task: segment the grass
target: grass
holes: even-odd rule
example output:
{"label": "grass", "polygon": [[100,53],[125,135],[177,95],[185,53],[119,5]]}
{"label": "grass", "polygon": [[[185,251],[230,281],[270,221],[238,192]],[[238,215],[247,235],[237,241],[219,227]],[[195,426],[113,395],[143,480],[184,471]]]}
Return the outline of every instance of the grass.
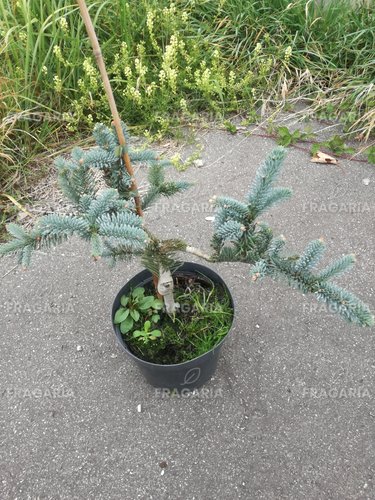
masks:
{"label": "grass", "polygon": [[[253,118],[260,107],[279,109],[302,98],[318,117],[343,120],[346,131],[366,140],[371,136],[375,122],[375,16],[374,1],[337,0],[333,2],[274,0],[177,0],[174,4],[166,0],[100,0],[89,0],[89,5],[123,119],[151,138],[161,138],[182,120],[189,121],[203,111],[222,117],[231,112],[247,113]],[[0,0],[0,51],[2,63],[0,82],[0,191],[21,196],[35,172],[27,166],[35,156],[50,151],[62,135],[72,140],[86,133],[94,121],[109,119],[108,108],[86,34],[75,3],[58,0]]]}

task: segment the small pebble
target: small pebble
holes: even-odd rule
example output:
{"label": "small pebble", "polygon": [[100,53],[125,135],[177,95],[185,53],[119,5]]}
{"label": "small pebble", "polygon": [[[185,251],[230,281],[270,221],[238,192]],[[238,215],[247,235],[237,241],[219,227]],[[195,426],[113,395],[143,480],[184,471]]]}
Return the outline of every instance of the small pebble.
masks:
{"label": "small pebble", "polygon": [[370,179],[368,178],[364,178],[362,181],[365,186],[368,186],[370,183]]}
{"label": "small pebble", "polygon": [[83,350],[83,347],[80,345],[79,344],[76,348],[77,351],[79,352]]}
{"label": "small pebble", "polygon": [[200,168],[204,166],[204,163],[202,159],[198,159],[194,161],[194,166]]}
{"label": "small pebble", "polygon": [[255,326],[258,330],[260,328],[259,324],[256,324]]}
{"label": "small pebble", "polygon": [[138,404],[137,408],[137,412],[140,413],[142,412],[142,408],[141,404]]}

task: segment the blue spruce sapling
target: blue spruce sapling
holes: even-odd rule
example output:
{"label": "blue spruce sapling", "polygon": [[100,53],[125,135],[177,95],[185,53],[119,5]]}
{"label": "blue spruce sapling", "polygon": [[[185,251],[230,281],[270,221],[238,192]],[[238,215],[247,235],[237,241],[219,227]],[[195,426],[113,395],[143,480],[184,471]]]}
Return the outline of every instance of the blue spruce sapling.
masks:
{"label": "blue spruce sapling", "polygon": [[[274,187],[285,156],[285,150],[279,146],[273,151],[258,170],[248,193],[243,202],[227,197],[217,197],[211,200],[216,209],[210,255],[178,239],[161,240],[150,232],[144,224],[144,218],[137,215],[134,198],[140,195],[132,190],[132,180],[124,168],[122,156],[123,151],[113,130],[99,123],[93,131],[97,146],[87,151],[77,148],[73,150],[69,158],[60,157],[55,161],[60,189],[75,206],[75,213],[71,215],[50,214],[40,218],[31,231],[25,231],[21,226],[11,223],[6,227],[12,238],[0,246],[0,256],[16,253],[19,263],[25,267],[29,265],[33,251],[57,245],[72,235],[79,236],[90,243],[92,256],[96,259],[102,257],[109,259],[112,265],[119,261],[139,256],[145,266],[151,271],[158,294],[163,297],[166,310],[170,315],[178,314],[178,304],[174,302],[172,273],[179,265],[176,255],[182,252],[193,254],[210,262],[240,262],[249,264],[249,281],[259,281],[266,277],[281,278],[304,293],[311,292],[318,300],[326,303],[348,321],[364,326],[374,325],[374,319],[368,307],[355,296],[332,282],[331,279],[350,269],[355,261],[353,254],[341,257],[320,271],[314,269],[324,252],[325,246],[322,240],[310,241],[302,255],[288,254],[285,250],[286,242],[282,236],[274,236],[271,228],[256,219],[273,205],[289,198],[291,193],[290,189]],[[126,147],[132,163],[147,164],[149,190],[141,197],[142,207],[145,211],[162,196],[168,197],[186,190],[189,186],[184,182],[171,182],[165,180],[165,168],[169,165],[168,161],[159,159],[156,153],[149,150],[139,151]],[[104,190],[96,174],[97,169],[101,171],[105,184]],[[128,143],[130,139],[123,125]]]}

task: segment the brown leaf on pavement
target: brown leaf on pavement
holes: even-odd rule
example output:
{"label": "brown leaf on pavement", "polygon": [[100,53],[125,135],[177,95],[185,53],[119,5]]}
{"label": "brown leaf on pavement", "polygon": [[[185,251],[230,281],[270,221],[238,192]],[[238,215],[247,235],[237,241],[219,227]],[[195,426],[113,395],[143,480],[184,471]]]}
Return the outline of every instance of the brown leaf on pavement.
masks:
{"label": "brown leaf on pavement", "polygon": [[317,163],[330,164],[336,164],[338,163],[337,159],[327,154],[320,151],[319,151],[311,158],[311,162]]}

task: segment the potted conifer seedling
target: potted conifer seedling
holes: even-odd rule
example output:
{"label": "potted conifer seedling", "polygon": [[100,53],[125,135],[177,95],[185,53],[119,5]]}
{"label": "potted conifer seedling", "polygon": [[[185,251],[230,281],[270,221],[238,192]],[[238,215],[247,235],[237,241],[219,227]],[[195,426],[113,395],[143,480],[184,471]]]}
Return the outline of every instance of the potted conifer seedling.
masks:
{"label": "potted conifer seedling", "polygon": [[[11,223],[6,227],[13,238],[0,246],[0,255],[16,253],[22,266],[28,266],[33,250],[56,245],[72,235],[76,235],[91,243],[91,256],[107,258],[111,264],[138,256],[146,269],[129,280],[120,291],[114,301],[112,319],[117,337],[125,351],[136,361],[150,383],[159,387],[182,389],[196,388],[206,382],[214,372],[221,346],[231,328],[234,314],[233,302],[229,290],[220,276],[206,266],[180,261],[182,254],[192,254],[210,262],[241,262],[249,265],[249,280],[256,281],[266,277],[285,277],[289,283],[305,293],[310,292],[349,321],[365,326],[371,326],[374,320],[367,306],[349,292],[332,283],[331,279],[350,268],[355,260],[352,254],[342,257],[320,271],[312,271],[325,250],[322,240],[313,240],[300,256],[284,254],[285,241],[283,237],[274,237],[271,228],[256,219],[275,203],[288,199],[291,193],[287,188],[273,187],[286,152],[282,147],[277,147],[259,169],[245,199],[240,201],[227,197],[217,197],[212,200],[216,207],[210,256],[179,239],[161,239],[146,227],[144,213],[161,196],[171,196],[188,188],[187,183],[166,181],[164,174],[168,162],[157,158],[155,152],[133,150],[120,145],[115,130],[100,124],[93,129],[97,146],[88,150],[74,149],[69,158],[60,157],[56,161],[60,189],[77,208],[73,215],[50,214],[40,218],[33,229],[27,233],[21,226]],[[138,207],[142,206],[142,216],[138,215],[133,188],[134,180],[123,167],[124,150],[132,163],[147,164],[149,188],[143,196],[138,196]],[[103,173],[99,181],[95,172],[98,168]],[[103,178],[107,186],[103,190]]]}
{"label": "potted conifer seedling", "polygon": [[[183,254],[192,254],[208,262],[241,262],[249,265],[249,281],[257,281],[267,276],[286,278],[288,283],[306,293],[310,292],[319,300],[325,302],[347,320],[363,326],[373,326],[374,319],[368,307],[351,293],[332,283],[331,279],[349,269],[355,260],[352,254],[342,257],[320,271],[313,271],[325,249],[322,239],[311,241],[300,256],[285,252],[285,238],[274,236],[270,226],[258,221],[258,217],[273,205],[290,197],[291,190],[274,186],[283,162],[285,150],[278,146],[260,167],[245,199],[240,201],[227,197],[217,197],[212,200],[216,208],[210,255],[180,239],[162,239],[147,227],[144,212],[162,196],[171,196],[187,189],[188,183],[167,181],[164,174],[169,161],[159,159],[152,150],[133,150],[125,126],[120,121],[98,44],[84,1],[78,0],[92,42],[113,116],[113,128],[98,123],[94,129],[96,146],[86,151],[76,147],[69,157],[61,157],[56,160],[60,190],[76,206],[73,215],[50,214],[40,218],[30,232],[13,222],[7,226],[11,239],[0,246],[0,256],[16,254],[21,265],[28,267],[33,251],[56,245],[75,234],[90,243],[92,256],[107,258],[112,264],[135,257],[139,257],[146,269],[129,280],[114,299],[112,322],[119,342],[131,358],[136,361],[150,383],[162,388],[192,389],[205,383],[214,373],[220,349],[231,328],[234,315],[234,308],[230,291],[217,273],[205,266],[181,261]],[[148,190],[142,195],[138,192],[132,164],[146,164],[148,172]]]}

